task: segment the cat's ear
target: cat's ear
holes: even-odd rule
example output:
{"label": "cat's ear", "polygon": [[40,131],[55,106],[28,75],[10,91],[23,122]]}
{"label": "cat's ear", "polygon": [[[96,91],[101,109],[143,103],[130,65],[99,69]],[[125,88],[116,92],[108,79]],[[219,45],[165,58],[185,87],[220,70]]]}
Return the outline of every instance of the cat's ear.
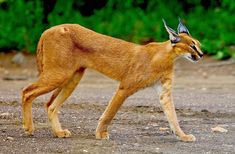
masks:
{"label": "cat's ear", "polygon": [[179,42],[180,41],[180,37],[179,36],[173,29],[168,26],[167,25],[164,19],[162,19],[164,24],[165,28],[169,35],[169,38],[172,44],[173,43],[174,44]]}
{"label": "cat's ear", "polygon": [[181,19],[179,17],[179,22],[177,30],[178,30],[178,34],[182,33],[186,33],[186,34],[190,35],[189,31],[185,25],[183,24]]}

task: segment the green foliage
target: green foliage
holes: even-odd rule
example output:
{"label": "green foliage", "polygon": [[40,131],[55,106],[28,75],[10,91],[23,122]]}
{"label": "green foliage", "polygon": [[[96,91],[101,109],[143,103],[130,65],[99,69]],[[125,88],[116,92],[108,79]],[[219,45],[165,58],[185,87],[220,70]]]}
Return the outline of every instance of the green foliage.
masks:
{"label": "green foliage", "polygon": [[[77,23],[101,33],[131,41],[138,43],[142,43],[150,41],[165,41],[168,37],[162,23],[162,18],[166,19],[169,26],[176,29],[178,22],[178,17],[181,17],[194,37],[201,41],[203,50],[208,54],[214,55],[219,59],[225,59],[231,57],[235,57],[234,46],[235,45],[233,33],[235,29],[235,18],[232,17],[233,12],[235,12],[235,3],[230,0],[217,1],[207,0],[209,1],[197,0],[183,0],[185,1],[173,0],[168,2],[159,0],[98,0],[89,5],[89,1],[79,0],[71,0],[64,2],[64,0],[56,0],[51,10],[45,13],[45,6],[50,2],[37,0],[0,0],[0,48],[23,50],[27,50],[34,53],[36,45],[42,31],[52,26],[64,23]],[[2,4],[7,5],[4,8]]]}
{"label": "green foliage", "polygon": [[14,1],[16,0],[7,0],[4,4],[8,6],[7,7],[3,9],[1,7],[0,12],[0,44],[0,48],[5,49],[15,49],[20,50],[35,51],[35,47],[40,36],[40,34],[43,30],[44,27],[42,23],[42,11],[43,11],[40,0],[30,1],[25,2],[25,1],[20,0]]}
{"label": "green foliage", "polygon": [[76,10],[72,9],[71,9],[74,3],[72,0],[68,1],[65,4],[64,0],[57,0],[57,2],[54,9],[49,15],[48,17],[49,27],[60,24],[65,23],[76,23],[83,24],[85,19],[83,16],[81,16],[80,12]]}
{"label": "green foliage", "polygon": [[[235,44],[234,39],[233,33],[235,29],[235,20],[231,15],[235,10],[235,9],[235,3],[231,3],[231,1],[223,1],[222,6],[223,7],[209,8],[206,10],[200,7],[196,7],[193,11],[193,13],[188,14],[188,25],[190,25],[190,29],[193,29],[192,34],[201,41],[203,50],[208,54],[215,55],[215,58],[220,59],[226,59],[230,57],[230,56],[234,54],[232,50],[229,51],[228,48],[233,45]],[[227,6],[228,6],[233,9],[228,9]],[[194,18],[196,17],[201,17],[199,18]],[[231,7],[233,5],[234,7]]]}

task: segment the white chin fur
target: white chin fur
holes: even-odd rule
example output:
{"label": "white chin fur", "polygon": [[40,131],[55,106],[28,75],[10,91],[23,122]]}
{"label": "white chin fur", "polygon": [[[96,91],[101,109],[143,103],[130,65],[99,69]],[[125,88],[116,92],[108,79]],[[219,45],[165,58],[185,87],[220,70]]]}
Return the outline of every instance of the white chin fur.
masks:
{"label": "white chin fur", "polygon": [[187,54],[183,55],[183,57],[192,62],[197,62],[199,60],[193,60],[191,54]]}

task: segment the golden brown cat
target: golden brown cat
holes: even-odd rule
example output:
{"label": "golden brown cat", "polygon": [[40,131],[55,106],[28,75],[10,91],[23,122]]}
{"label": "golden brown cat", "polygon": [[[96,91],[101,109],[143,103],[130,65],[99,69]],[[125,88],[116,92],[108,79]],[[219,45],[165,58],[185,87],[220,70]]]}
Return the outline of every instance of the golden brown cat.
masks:
{"label": "golden brown cat", "polygon": [[[54,133],[57,137],[68,137],[72,134],[66,129],[62,129],[58,117],[58,110],[64,102],[71,94],[79,82],[87,68],[96,70],[104,74],[113,79],[120,81],[120,84],[116,92],[100,119],[96,131],[96,139],[108,139],[109,135],[107,129],[111,121],[126,98],[141,89],[151,86],[159,91],[161,105],[172,130],[178,137],[181,141],[195,141],[196,138],[192,135],[188,135],[183,132],[180,127],[177,118],[174,105],[172,99],[172,83],[174,62],[177,57],[183,56],[193,61],[198,61],[203,55],[201,50],[199,41],[193,38],[180,20],[178,27],[178,32],[176,32],[166,25],[165,21],[163,20],[165,28],[169,34],[170,41],[158,43],[154,42],[146,45],[141,45],[128,42],[115,38],[100,34],[76,24],[64,24],[53,27],[45,31],[42,35],[38,44],[37,53],[37,62],[40,75],[38,80],[23,90],[22,102],[23,108],[23,127],[28,134],[32,135],[34,130],[32,114],[32,102],[36,97],[54,90],[52,97],[46,105],[49,119]],[[162,88],[156,88],[158,84]]]}

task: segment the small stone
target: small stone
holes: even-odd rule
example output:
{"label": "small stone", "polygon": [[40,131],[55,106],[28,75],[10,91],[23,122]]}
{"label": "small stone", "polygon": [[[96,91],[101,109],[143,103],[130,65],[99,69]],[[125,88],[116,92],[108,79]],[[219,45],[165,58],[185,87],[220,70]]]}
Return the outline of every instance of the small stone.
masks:
{"label": "small stone", "polygon": [[204,78],[208,78],[208,74],[205,72],[203,72],[202,75]]}
{"label": "small stone", "polygon": [[25,56],[20,52],[18,53],[13,57],[11,61],[13,61],[11,62],[15,64],[22,65],[24,62],[25,64]]}
{"label": "small stone", "polygon": [[15,139],[12,137],[7,137],[7,140],[13,141]]}
{"label": "small stone", "polygon": [[113,132],[117,132],[117,130],[110,130]]}
{"label": "small stone", "polygon": [[5,113],[0,114],[0,118],[5,119],[9,118],[11,115],[9,112],[5,112]]}
{"label": "small stone", "polygon": [[155,127],[160,126],[156,123],[151,124],[153,127]]}
{"label": "small stone", "polygon": [[156,147],[158,148],[155,148],[156,152],[159,152],[160,148]]}
{"label": "small stone", "polygon": [[88,151],[87,150],[83,150],[83,152],[87,153]]}
{"label": "small stone", "polygon": [[159,130],[161,131],[165,131],[170,129],[167,127],[160,127]]}
{"label": "small stone", "polygon": [[206,91],[207,91],[207,88],[206,87],[202,87],[201,90]]}
{"label": "small stone", "polygon": [[222,127],[218,126],[211,128],[212,132],[219,132],[224,133],[228,132],[228,130]]}
{"label": "small stone", "polygon": [[156,123],[152,122],[151,122],[147,124],[154,127],[160,126]]}
{"label": "small stone", "polygon": [[0,116],[10,116],[10,113],[9,112],[5,112],[5,113],[0,114]]}
{"label": "small stone", "polygon": [[3,73],[4,75],[8,75],[9,73],[9,71],[5,69]]}
{"label": "small stone", "polygon": [[192,112],[184,112],[184,115],[188,116],[192,116],[196,114]]}
{"label": "small stone", "polygon": [[147,130],[150,128],[148,127],[143,128],[146,130]]}

